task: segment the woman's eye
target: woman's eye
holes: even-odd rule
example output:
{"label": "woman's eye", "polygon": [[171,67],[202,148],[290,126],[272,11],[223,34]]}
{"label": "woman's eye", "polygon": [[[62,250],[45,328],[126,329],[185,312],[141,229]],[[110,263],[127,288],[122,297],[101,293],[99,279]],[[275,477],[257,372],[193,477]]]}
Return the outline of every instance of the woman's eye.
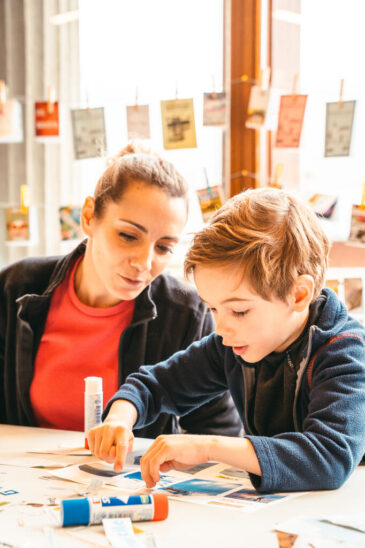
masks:
{"label": "woman's eye", "polygon": [[163,254],[172,254],[174,250],[166,246],[160,245],[157,246],[157,247],[159,251]]}
{"label": "woman's eye", "polygon": [[122,232],[119,232],[119,236],[125,240],[128,241],[133,241],[137,239],[135,236]]}
{"label": "woman's eye", "polygon": [[233,311],[233,315],[238,317],[242,317],[246,315],[248,312],[248,310],[244,310],[246,311]]}

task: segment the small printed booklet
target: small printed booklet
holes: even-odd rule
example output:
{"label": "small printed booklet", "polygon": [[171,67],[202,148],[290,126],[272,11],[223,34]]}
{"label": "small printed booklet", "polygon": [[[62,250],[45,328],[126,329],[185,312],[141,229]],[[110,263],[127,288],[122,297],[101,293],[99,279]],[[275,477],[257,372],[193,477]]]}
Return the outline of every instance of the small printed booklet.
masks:
{"label": "small printed booklet", "polygon": [[224,126],[226,122],[227,97],[225,92],[220,92],[218,93],[213,92],[209,93],[204,93],[203,116],[203,126]]}
{"label": "small printed booklet", "polygon": [[262,87],[257,85],[253,85],[251,89],[248,108],[245,125],[248,128],[258,129],[264,125],[267,110],[269,101],[269,89],[262,89]]}
{"label": "small printed booklet", "polygon": [[325,142],[325,157],[345,156],[349,156],[355,107],[356,101],[348,101],[340,103],[336,102],[326,103],[326,119]]}
{"label": "small printed booklet", "polygon": [[77,109],[71,110],[74,148],[75,159],[79,160],[106,156],[107,151],[104,109],[103,107],[95,108]]}
{"label": "small printed booklet", "polygon": [[35,136],[40,140],[46,139],[49,143],[55,137],[59,137],[60,133],[59,118],[59,107],[58,102],[51,103],[47,102],[35,102]]}
{"label": "small printed booklet", "polygon": [[217,186],[209,187],[202,189],[197,190],[197,194],[204,222],[207,222],[214,213],[223,205],[224,201],[223,188],[218,185]]}
{"label": "small printed booklet", "polygon": [[30,242],[29,214],[29,208],[23,208],[19,207],[5,208],[6,228],[6,242]]}
{"label": "small printed booklet", "polygon": [[297,148],[299,147],[303,123],[305,110],[307,99],[307,95],[282,95],[280,101],[279,118],[275,146],[278,148]]}
{"label": "small printed booklet", "polygon": [[128,139],[150,139],[150,129],[149,106],[147,105],[135,105],[126,107],[127,119],[127,123]]}
{"label": "small printed booklet", "polygon": [[164,144],[164,148],[168,150],[171,149],[194,148],[197,146],[195,125],[194,108],[193,99],[177,99],[173,100],[161,101],[161,112]]}
{"label": "small printed booklet", "polygon": [[70,240],[79,239],[83,238],[83,233],[80,224],[80,219],[81,207],[63,206],[59,208],[59,215],[61,235],[61,240]]}

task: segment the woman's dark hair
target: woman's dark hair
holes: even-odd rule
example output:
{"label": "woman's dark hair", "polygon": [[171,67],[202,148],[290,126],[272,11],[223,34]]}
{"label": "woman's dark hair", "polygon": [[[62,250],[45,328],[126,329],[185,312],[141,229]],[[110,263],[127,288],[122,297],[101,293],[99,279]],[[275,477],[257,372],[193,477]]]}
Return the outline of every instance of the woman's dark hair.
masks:
{"label": "woman's dark hair", "polygon": [[128,186],[134,182],[141,182],[147,185],[156,186],[162,190],[169,196],[176,198],[183,198],[188,209],[188,199],[187,197],[188,189],[186,181],[169,161],[163,159],[156,154],[151,152],[140,144],[136,142],[132,142],[125,147],[113,158],[109,160],[107,168],[100,178],[94,191],[95,205],[94,213],[97,218],[101,218],[103,214],[106,203],[110,201],[117,202],[121,199]]}

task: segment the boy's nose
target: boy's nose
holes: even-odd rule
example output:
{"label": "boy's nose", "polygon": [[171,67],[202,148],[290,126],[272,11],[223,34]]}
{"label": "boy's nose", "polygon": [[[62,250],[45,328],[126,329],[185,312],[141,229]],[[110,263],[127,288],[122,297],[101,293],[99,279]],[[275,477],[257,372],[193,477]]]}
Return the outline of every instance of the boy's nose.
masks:
{"label": "boy's nose", "polygon": [[223,319],[218,320],[220,319],[215,318],[216,324],[215,329],[216,333],[222,337],[223,339],[228,336],[232,334],[233,331],[229,326]]}

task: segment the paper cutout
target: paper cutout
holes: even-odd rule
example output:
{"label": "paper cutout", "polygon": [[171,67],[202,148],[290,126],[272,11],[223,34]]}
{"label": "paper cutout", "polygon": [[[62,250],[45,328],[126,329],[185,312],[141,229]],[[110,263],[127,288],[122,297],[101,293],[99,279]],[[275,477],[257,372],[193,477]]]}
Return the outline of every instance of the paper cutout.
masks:
{"label": "paper cutout", "polygon": [[360,207],[362,206],[353,205],[352,209],[351,226],[349,240],[357,243],[363,245],[365,244],[365,208]]}
{"label": "paper cutout", "polygon": [[106,138],[104,112],[104,107],[99,108],[85,109],[76,109],[71,111],[72,119],[73,133],[74,149],[75,159],[85,159],[105,156],[107,147],[106,142]]}
{"label": "paper cutout", "polygon": [[35,102],[35,133],[36,137],[59,137],[59,109],[58,102],[52,103],[52,109],[49,108],[49,102]]}
{"label": "paper cutout", "polygon": [[197,147],[196,139],[193,99],[177,99],[175,100],[161,101],[161,110],[163,134],[164,148],[168,150],[172,149],[193,148]]}
{"label": "paper cutout", "polygon": [[5,208],[6,220],[6,241],[9,242],[27,242],[30,240],[29,219],[29,210],[24,210],[19,207],[14,208]]}
{"label": "paper cutout", "polygon": [[10,99],[3,104],[2,111],[0,114],[0,143],[15,143],[23,141],[23,135],[22,112],[21,104],[17,101],[13,99]]}
{"label": "paper cutout", "polygon": [[307,95],[282,95],[280,101],[280,105],[278,126],[276,136],[276,142],[275,146],[278,148],[297,148],[299,147],[302,128],[305,110],[307,99]]}
{"label": "paper cutout", "polygon": [[68,240],[79,239],[83,238],[83,233],[80,225],[80,221],[81,207],[78,206],[76,207],[63,206],[59,208],[59,216],[61,232],[61,240]]}
{"label": "paper cutout", "polygon": [[207,222],[218,209],[223,205],[224,199],[223,194],[223,190],[221,186],[215,186],[211,187],[197,190],[197,194],[204,222]]}
{"label": "paper cutout", "polygon": [[258,129],[264,125],[267,110],[269,99],[269,89],[264,89],[257,85],[253,85],[251,89],[248,108],[246,120],[245,124],[247,128]]}
{"label": "paper cutout", "polygon": [[326,122],[325,145],[325,157],[348,156],[350,152],[353,122],[356,101],[347,101],[340,104],[338,102],[326,103]]}
{"label": "paper cutout", "polygon": [[219,93],[204,93],[203,114],[203,126],[224,126],[226,123],[226,104],[227,106],[226,94],[224,91]]}
{"label": "paper cutout", "polygon": [[150,139],[150,128],[149,109],[149,105],[136,105],[132,106],[127,106],[127,121],[128,139]]}
{"label": "paper cutout", "polygon": [[332,215],[338,200],[337,196],[327,195],[320,194],[316,193],[309,198],[309,202],[315,212],[318,216],[326,218],[330,218]]}

